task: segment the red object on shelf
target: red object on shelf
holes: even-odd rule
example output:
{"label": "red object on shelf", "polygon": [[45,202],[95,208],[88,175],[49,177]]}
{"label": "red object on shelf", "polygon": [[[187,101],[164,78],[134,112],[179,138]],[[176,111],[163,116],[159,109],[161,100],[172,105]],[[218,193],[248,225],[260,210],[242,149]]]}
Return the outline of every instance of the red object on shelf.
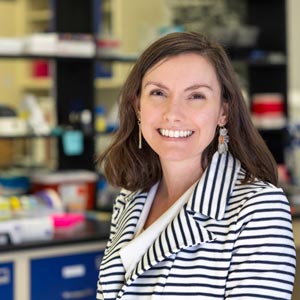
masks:
{"label": "red object on shelf", "polygon": [[46,60],[39,59],[41,60],[35,60],[33,63],[33,77],[48,77],[49,75],[49,62]]}
{"label": "red object on shelf", "polygon": [[268,113],[275,114],[273,113],[283,114],[284,110],[283,103],[283,97],[281,94],[277,93],[269,93],[264,94],[256,94],[253,96],[252,107],[252,112],[255,114],[270,114]]}
{"label": "red object on shelf", "polygon": [[272,103],[255,103],[253,106],[253,112],[260,114],[261,113],[275,112],[280,113],[283,111],[283,103],[281,102],[275,103],[276,102]]}
{"label": "red object on shelf", "polygon": [[286,124],[286,120],[284,104],[284,98],[282,94],[278,93],[260,93],[258,94],[254,94],[252,98],[252,107],[251,105],[253,123],[259,128],[264,129],[278,129],[283,128]]}

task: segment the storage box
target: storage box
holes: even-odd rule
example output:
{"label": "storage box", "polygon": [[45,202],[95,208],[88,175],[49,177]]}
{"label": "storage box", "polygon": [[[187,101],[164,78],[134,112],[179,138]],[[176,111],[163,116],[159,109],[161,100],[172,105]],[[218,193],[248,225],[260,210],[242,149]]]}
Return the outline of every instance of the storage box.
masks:
{"label": "storage box", "polygon": [[92,210],[95,206],[95,196],[96,182],[98,178],[97,174],[93,172],[89,171],[81,170],[72,170],[68,171],[59,171],[51,173],[35,174],[31,177],[31,184],[32,192],[36,192],[41,190],[50,188],[55,190],[60,196],[65,210],[70,212],[77,211]]}

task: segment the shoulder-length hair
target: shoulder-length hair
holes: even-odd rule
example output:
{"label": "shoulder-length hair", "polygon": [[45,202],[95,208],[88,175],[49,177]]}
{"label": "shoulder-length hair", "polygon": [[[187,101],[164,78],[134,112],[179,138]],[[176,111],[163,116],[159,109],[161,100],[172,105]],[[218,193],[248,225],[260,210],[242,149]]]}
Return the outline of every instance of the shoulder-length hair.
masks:
{"label": "shoulder-length hair", "polygon": [[[132,69],[121,91],[119,102],[119,129],[116,133],[111,146],[99,156],[99,163],[103,168],[106,177],[110,184],[133,191],[138,189],[147,190],[162,177],[161,163],[158,156],[143,138],[143,148],[138,150],[138,122],[135,109],[135,100],[140,98],[142,80],[146,72],[157,63],[168,57],[190,52],[198,54],[207,59],[214,68],[221,87],[221,93],[222,101],[228,102],[228,120],[226,125],[229,137],[229,150],[233,156],[240,160],[242,166],[246,172],[245,182],[251,182],[256,178],[277,185],[277,172],[275,160],[252,122],[249,111],[245,102],[232,65],[225,51],[221,45],[201,34],[189,32],[179,32],[166,35],[156,41],[143,52]],[[204,170],[208,165],[217,149],[218,139],[217,129],[213,140],[204,151],[199,166]]]}

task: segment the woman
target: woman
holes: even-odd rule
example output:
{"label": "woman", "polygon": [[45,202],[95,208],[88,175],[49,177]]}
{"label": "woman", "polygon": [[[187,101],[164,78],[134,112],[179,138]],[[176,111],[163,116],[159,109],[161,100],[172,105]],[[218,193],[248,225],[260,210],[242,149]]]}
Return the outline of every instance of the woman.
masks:
{"label": "woman", "polygon": [[115,202],[112,218],[111,233],[100,268],[97,299],[216,299],[291,299],[295,269],[295,252],[289,204],[282,190],[277,187],[276,163],[253,125],[229,60],[221,46],[196,33],[172,33],[153,43],[140,57],[125,82],[120,99],[120,128],[111,146],[99,159],[111,184],[123,188]]}

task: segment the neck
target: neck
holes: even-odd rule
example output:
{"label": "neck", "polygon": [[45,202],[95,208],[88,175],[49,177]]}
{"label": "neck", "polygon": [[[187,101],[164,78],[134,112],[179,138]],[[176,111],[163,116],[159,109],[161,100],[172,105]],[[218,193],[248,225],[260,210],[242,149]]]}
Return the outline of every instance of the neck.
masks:
{"label": "neck", "polygon": [[196,163],[176,162],[165,161],[161,162],[162,166],[163,176],[152,204],[151,208],[144,226],[145,229],[152,224],[156,220],[179,199],[202,175],[202,170],[200,166],[200,162]]}
{"label": "neck", "polygon": [[159,193],[165,201],[171,204],[173,203],[190,187],[200,178],[203,172],[201,168],[200,163],[189,167],[185,166],[181,168],[180,165],[178,168],[178,162],[173,164],[177,166],[175,168],[165,164],[162,164],[163,173],[163,177],[160,184],[158,191]]}

